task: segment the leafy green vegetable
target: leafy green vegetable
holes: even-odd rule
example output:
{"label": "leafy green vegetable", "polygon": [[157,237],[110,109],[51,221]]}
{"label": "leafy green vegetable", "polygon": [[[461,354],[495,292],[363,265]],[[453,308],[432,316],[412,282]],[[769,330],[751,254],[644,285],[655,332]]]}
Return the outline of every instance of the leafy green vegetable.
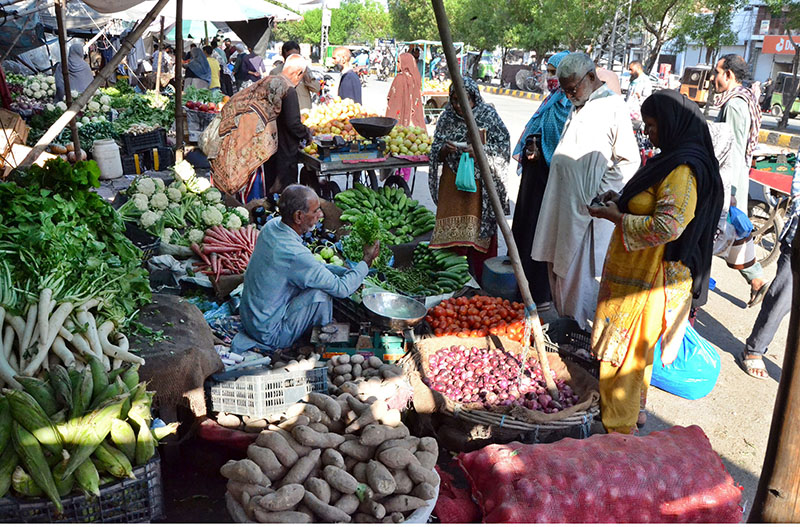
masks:
{"label": "leafy green vegetable", "polygon": [[208,102],[218,103],[222,101],[224,95],[218,90],[214,91],[207,89],[200,89],[194,86],[191,86],[184,91],[183,99],[186,101],[194,101],[202,103],[210,103]]}
{"label": "leafy green vegetable", "polygon": [[371,244],[378,240],[382,231],[381,222],[377,215],[371,212],[362,214],[359,218],[357,218],[353,225],[352,233],[356,235],[366,244]]}

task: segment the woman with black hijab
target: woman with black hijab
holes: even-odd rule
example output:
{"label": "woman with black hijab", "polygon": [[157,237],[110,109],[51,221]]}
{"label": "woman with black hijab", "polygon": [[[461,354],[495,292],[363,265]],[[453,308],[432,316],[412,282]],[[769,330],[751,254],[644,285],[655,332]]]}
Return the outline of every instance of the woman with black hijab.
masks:
{"label": "woman with black hijab", "polygon": [[634,433],[646,417],[644,410],[656,343],[661,338],[662,362],[669,365],[677,355],[691,307],[705,304],[709,279],[714,235],[722,208],[723,188],[709,130],[702,113],[694,102],[672,90],[661,90],[644,101],[641,110],[650,141],[662,151],[646,163],[623,188],[622,194],[601,196],[598,205],[588,207],[592,216],[609,220],[616,224],[604,266],[592,336],[592,346],[601,361],[600,384],[602,422],[609,432]]}

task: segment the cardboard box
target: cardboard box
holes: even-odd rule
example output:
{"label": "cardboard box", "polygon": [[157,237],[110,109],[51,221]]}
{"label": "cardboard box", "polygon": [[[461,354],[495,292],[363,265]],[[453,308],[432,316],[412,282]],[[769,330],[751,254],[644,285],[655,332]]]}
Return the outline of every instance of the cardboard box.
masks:
{"label": "cardboard box", "polygon": [[15,131],[18,136],[21,144],[25,144],[28,138],[29,128],[21,116],[18,114],[2,108],[0,108],[0,126],[5,130]]}
{"label": "cardboard box", "polygon": [[[14,144],[5,158],[1,174],[3,179],[7,178],[11,171],[19,165],[25,158],[32,148],[26,146],[21,144]],[[43,152],[33,163],[39,166],[43,166],[46,161],[59,157],[47,152]]]}

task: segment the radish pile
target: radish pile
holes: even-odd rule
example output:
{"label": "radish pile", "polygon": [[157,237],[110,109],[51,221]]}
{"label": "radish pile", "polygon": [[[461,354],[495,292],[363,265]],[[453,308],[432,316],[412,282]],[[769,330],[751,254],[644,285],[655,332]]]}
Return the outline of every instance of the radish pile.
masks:
{"label": "radish pile", "polygon": [[432,389],[442,393],[455,402],[481,404],[485,407],[521,405],[530,410],[535,410],[547,413],[555,413],[561,409],[575,405],[578,401],[578,397],[564,381],[556,379],[556,383],[560,396],[560,401],[554,401],[548,393],[538,360],[530,357],[526,360],[524,369],[520,373],[520,360],[503,349],[480,349],[476,347],[453,346],[439,350],[428,357],[427,376],[422,380]]}
{"label": "radish pile", "polygon": [[195,270],[214,277],[218,280],[222,275],[244,274],[255,246],[259,231],[251,224],[246,227],[241,228],[234,231],[218,226],[207,229],[201,246],[195,243],[191,245],[192,250],[201,258],[202,263],[195,264]]}

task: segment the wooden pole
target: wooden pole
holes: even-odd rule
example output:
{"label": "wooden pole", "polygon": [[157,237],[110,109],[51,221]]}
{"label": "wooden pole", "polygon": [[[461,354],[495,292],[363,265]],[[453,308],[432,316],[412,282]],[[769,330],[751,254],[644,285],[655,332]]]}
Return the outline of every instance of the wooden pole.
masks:
{"label": "wooden pole", "polygon": [[[66,43],[67,38],[66,35],[64,9],[67,0],[57,0],[55,7],[60,54],[61,54],[61,70],[65,94],[65,103],[69,107],[73,104],[69,77],[68,58]],[[75,116],[69,121],[76,160],[82,160],[79,133],[77,125],[77,118]]]}
{"label": "wooden pole", "polygon": [[800,230],[793,241],[791,265],[793,278],[792,305],[788,335],[780,382],[778,388],[767,448],[757,491],[748,522],[753,523],[800,523],[800,429],[797,425],[800,420],[800,361],[797,356],[800,349]]}
{"label": "wooden pole", "polygon": [[532,331],[536,350],[548,391],[555,402],[561,400],[552,376],[546,351],[544,337],[536,307],[531,295],[527,279],[523,270],[518,250],[511,230],[506,222],[503,207],[493,182],[492,175],[479,130],[473,114],[460,72],[446,11],[442,0],[431,0],[454,89],[459,101],[468,130],[469,143],[473,146],[474,153],[483,181],[483,185],[490,199],[499,227],[508,247],[508,253],[525,306],[526,316],[526,333],[523,343],[526,355],[530,339],[527,333],[529,327]]}
{"label": "wooden pole", "polygon": [[182,26],[183,20],[183,0],[176,0],[176,22],[175,29],[176,49],[175,84],[176,89],[175,96],[175,117],[176,139],[176,162],[183,161],[184,131],[184,114],[182,106],[183,78],[183,55],[184,55]]}
{"label": "wooden pole", "polygon": [[164,61],[165,46],[164,43],[164,31],[165,17],[162,15],[160,18],[159,50],[157,69],[155,90],[159,93],[161,92],[161,85],[160,87],[162,68],[162,64]]}
{"label": "wooden pole", "polygon": [[160,11],[169,0],[159,0],[153,8],[140,22],[124,41],[117,52],[95,77],[88,87],[44,134],[20,164],[20,168],[30,166],[61,131],[89,101],[97,89],[109,78],[123,58],[131,51],[134,42],[138,40]]}

